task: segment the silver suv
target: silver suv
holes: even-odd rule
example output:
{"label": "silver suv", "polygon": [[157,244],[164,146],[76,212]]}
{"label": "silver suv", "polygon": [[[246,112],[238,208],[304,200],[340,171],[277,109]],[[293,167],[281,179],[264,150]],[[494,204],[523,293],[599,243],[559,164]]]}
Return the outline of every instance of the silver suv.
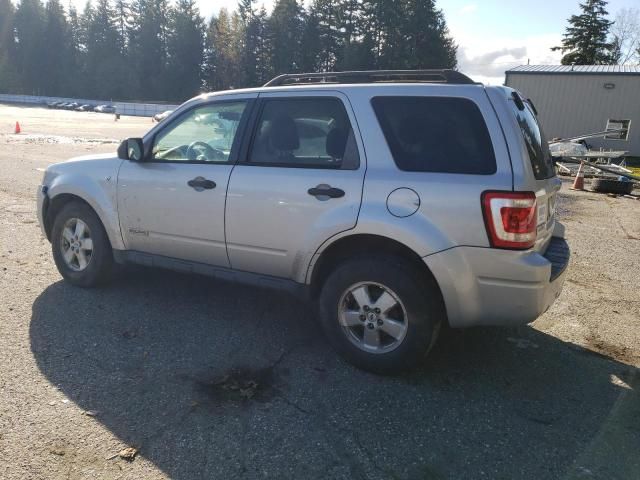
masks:
{"label": "silver suv", "polygon": [[48,167],[38,194],[39,219],[62,277],[76,286],[90,287],[108,280],[117,264],[141,264],[290,290],[317,302],[324,331],[334,348],[358,367],[381,373],[397,372],[414,366],[430,350],[444,321],[452,327],[529,324],[545,311],[561,293],[569,254],[562,227],[555,221],[555,201],[560,185],[533,104],[514,89],[479,85],[456,71],[322,73],[280,76],[261,88],[204,94],[185,103],[142,138],[126,139],[116,154],[78,158]]}

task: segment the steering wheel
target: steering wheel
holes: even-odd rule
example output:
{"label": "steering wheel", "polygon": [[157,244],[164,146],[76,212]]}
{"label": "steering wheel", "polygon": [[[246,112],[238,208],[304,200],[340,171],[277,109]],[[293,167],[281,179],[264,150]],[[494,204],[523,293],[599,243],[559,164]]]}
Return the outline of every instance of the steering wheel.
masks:
{"label": "steering wheel", "polygon": [[198,160],[198,156],[205,155],[207,160],[221,160],[225,159],[225,153],[221,150],[215,148],[204,142],[200,141],[194,141],[188,146],[187,150],[186,155],[189,160]]}

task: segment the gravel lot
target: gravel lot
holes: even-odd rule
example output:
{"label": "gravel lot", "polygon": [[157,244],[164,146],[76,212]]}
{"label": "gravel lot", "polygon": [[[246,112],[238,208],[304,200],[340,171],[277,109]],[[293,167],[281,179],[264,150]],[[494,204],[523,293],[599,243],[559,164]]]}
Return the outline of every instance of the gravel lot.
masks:
{"label": "gravel lot", "polygon": [[[533,325],[514,329],[476,329],[447,332],[422,370],[403,377],[382,378],[358,371],[337,358],[321,335],[310,305],[282,294],[166,272],[135,269],[106,289],[80,290],[63,283],[52,261],[49,243],[41,237],[35,216],[34,193],[46,165],[80,154],[114,151],[120,138],[142,134],[152,125],[149,119],[125,118],[115,123],[112,116],[0,105],[0,365],[0,479],[185,479],[211,478],[462,479],[571,478],[640,479],[640,280],[640,201],[563,189],[559,208],[573,252],[569,276],[562,297]],[[128,445],[140,450],[133,462],[116,456]],[[21,121],[22,135],[12,135],[15,120]]]}

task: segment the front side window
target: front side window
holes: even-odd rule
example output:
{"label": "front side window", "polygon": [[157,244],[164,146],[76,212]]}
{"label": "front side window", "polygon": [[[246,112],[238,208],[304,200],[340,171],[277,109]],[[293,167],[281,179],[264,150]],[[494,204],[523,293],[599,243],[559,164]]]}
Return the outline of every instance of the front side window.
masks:
{"label": "front side window", "polygon": [[337,98],[270,99],[265,100],[257,126],[248,160],[250,164],[269,166],[312,168],[357,169],[359,164],[359,157],[354,135],[350,122],[342,102]]}
{"label": "front side window", "polygon": [[239,124],[247,104],[246,100],[216,103],[196,108],[179,118],[175,124],[171,124],[155,137],[152,153],[153,160],[158,161],[213,162],[229,162],[232,148]]}
{"label": "front side window", "polygon": [[479,108],[470,100],[462,98],[436,97],[403,97],[392,96],[372,98],[372,104],[381,127],[395,162],[399,169],[405,171],[488,175],[496,172],[496,162],[493,148],[487,127]]}

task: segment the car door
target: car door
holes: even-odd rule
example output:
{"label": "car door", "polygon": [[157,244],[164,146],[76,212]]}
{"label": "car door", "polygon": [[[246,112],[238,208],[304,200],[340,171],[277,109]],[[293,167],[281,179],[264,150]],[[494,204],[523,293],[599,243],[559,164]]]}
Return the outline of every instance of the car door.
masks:
{"label": "car door", "polygon": [[124,161],[118,175],[118,210],[123,239],[128,250],[136,251],[225,267],[229,266],[225,243],[224,214],[226,191],[230,174],[237,157],[237,146],[247,118],[251,97],[236,97],[197,105],[184,111],[155,133],[149,144],[149,151],[142,162]]}
{"label": "car door", "polygon": [[314,252],[325,240],[336,234],[355,227],[360,206],[365,167],[365,159],[353,115],[347,99],[338,92],[287,91],[262,93],[258,102],[250,143],[244,149],[238,163],[232,172],[228,190],[226,216],[227,248],[233,269],[293,279],[300,278]]}

